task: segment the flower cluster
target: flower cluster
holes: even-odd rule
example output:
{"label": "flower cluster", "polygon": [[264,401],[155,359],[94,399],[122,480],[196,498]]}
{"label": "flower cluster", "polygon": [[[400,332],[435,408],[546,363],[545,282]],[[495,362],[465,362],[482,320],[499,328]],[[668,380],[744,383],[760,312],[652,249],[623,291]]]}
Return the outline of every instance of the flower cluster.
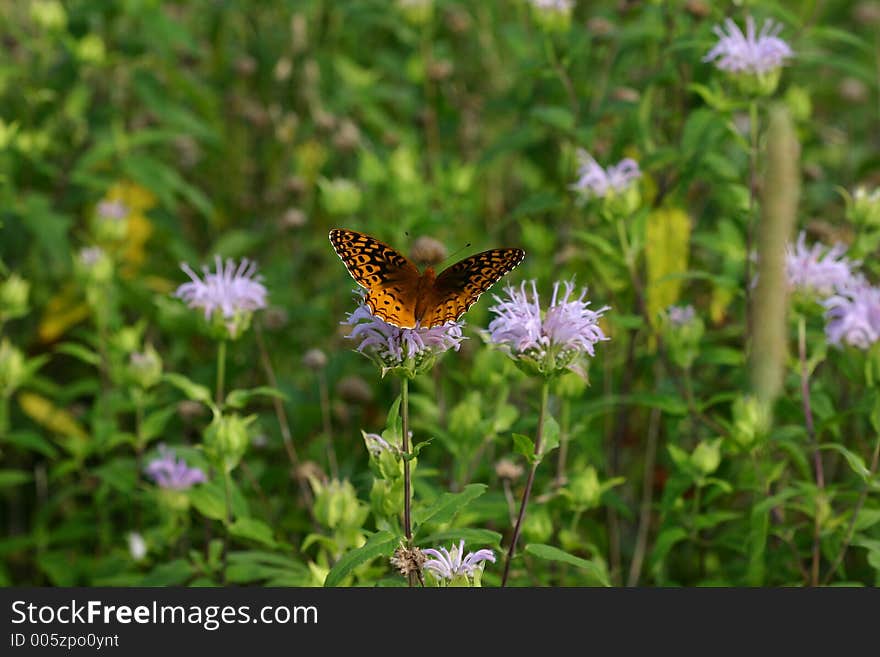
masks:
{"label": "flower cluster", "polygon": [[223,337],[237,338],[249,325],[252,313],[256,310],[266,307],[267,291],[257,273],[257,264],[244,258],[237,266],[231,258],[224,264],[219,256],[215,256],[216,270],[212,272],[207,267],[203,267],[203,280],[185,263],[181,263],[181,269],[190,277],[191,282],[180,285],[174,295],[186,302],[189,307],[201,309],[208,321],[214,320],[214,324],[227,334]]}
{"label": "flower cluster", "polygon": [[145,469],[145,473],[161,488],[173,490],[186,490],[199,483],[207,482],[207,477],[201,469],[189,467],[183,459],[177,459],[174,451],[162,445],[159,450],[160,457],[150,462]]}
{"label": "flower cluster", "polygon": [[680,306],[676,306],[672,305],[667,310],[667,318],[670,324],[675,327],[680,328],[692,322],[696,316],[694,307],[692,305]]}
{"label": "flower cluster", "polygon": [[362,302],[344,323],[353,327],[348,337],[359,342],[356,350],[374,359],[382,370],[383,375],[391,371],[397,371],[411,377],[421,371],[429,369],[439,355],[451,349],[458,350],[464,338],[462,331],[463,323],[458,321],[430,328],[402,328],[392,325],[373,315],[367,306]]}
{"label": "flower cluster", "polygon": [[478,580],[483,568],[482,563],[486,561],[495,562],[496,559],[493,550],[483,549],[464,555],[464,540],[461,540],[458,546],[452,546],[450,550],[442,547],[438,550],[433,548],[422,550],[423,554],[432,558],[426,560],[423,565],[424,569],[432,573],[438,581],[452,584],[469,585],[473,579]]}
{"label": "flower cluster", "polygon": [[604,198],[612,194],[621,193],[627,190],[641,175],[638,163],[630,158],[626,158],[615,164],[604,168],[586,151],[579,148],[577,153],[579,164],[577,181],[571,185],[572,189],[585,195],[600,198]]}
{"label": "flower cluster", "polygon": [[703,62],[714,62],[717,68],[734,76],[744,92],[749,95],[769,95],[775,90],[778,83],[780,70],[794,54],[789,44],[778,36],[782,29],[782,25],[769,19],[764,22],[760,32],[756,32],[756,25],[753,17],[749,16],[746,19],[746,30],[745,34],[735,22],[729,18],[723,23],[726,31],[719,26],[715,26],[714,31],[720,40],[703,58]]}
{"label": "flower cluster", "polygon": [[787,278],[790,289],[820,296],[827,296],[848,288],[860,280],[860,275],[853,271],[860,263],[856,261],[850,261],[845,257],[846,247],[840,244],[828,248],[819,243],[807,248],[805,234],[803,230],[799,235],[796,243],[787,246],[785,261]]}
{"label": "flower cluster", "polygon": [[869,285],[864,281],[852,282],[849,287],[826,299],[823,304],[826,309],[826,337],[829,343],[838,346],[848,345],[863,349],[867,349],[880,339],[880,289]]}
{"label": "flower cluster", "polygon": [[507,298],[503,299],[493,295],[497,304],[489,310],[497,316],[490,323],[488,329],[491,342],[504,346],[517,361],[525,365],[528,370],[548,376],[566,369],[573,369],[577,357],[585,353],[594,357],[596,343],[608,339],[597,322],[609,307],[605,306],[595,311],[589,308],[590,302],[585,300],[586,288],[582,289],[579,296],[574,296],[575,284],[571,281],[555,282],[550,305],[544,313],[541,308],[536,283],[532,279],[529,290],[525,282],[518,288],[506,287]]}
{"label": "flower cluster", "polygon": [[703,62],[713,62],[721,70],[733,73],[765,74],[781,67],[794,53],[788,44],[778,36],[782,29],[782,25],[769,19],[765,21],[760,31],[756,34],[756,25],[753,17],[749,15],[746,19],[746,30],[745,35],[735,22],[729,18],[724,21],[726,32],[719,26],[715,26],[713,30],[720,40],[703,58]]}

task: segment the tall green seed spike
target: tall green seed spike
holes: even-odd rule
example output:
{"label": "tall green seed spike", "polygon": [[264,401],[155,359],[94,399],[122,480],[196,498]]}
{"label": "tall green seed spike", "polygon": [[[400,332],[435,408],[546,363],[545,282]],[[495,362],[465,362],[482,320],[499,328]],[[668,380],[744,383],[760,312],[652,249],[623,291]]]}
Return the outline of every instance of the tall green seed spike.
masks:
{"label": "tall green seed spike", "polygon": [[788,307],[787,283],[785,269],[785,250],[794,228],[799,196],[799,162],[800,148],[788,110],[783,105],[775,105],[770,108],[768,120],[766,158],[766,171],[762,193],[762,210],[757,242],[758,260],[758,282],[753,299],[752,322],[751,378],[754,393],[759,400],[768,404],[775,400],[782,386],[786,353],[786,326]]}

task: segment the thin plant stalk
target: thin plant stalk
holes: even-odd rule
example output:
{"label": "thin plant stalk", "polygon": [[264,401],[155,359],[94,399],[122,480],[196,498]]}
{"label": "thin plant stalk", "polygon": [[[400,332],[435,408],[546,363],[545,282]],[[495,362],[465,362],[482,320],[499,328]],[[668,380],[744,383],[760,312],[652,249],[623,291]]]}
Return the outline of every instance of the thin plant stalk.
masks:
{"label": "thin plant stalk", "polygon": [[325,372],[322,370],[317,373],[322,420],[323,430],[329,470],[333,479],[338,479],[338,464],[333,442],[329,395],[329,390]]}
{"label": "thin plant stalk", "polygon": [[521,529],[539,461],[543,431],[549,398],[549,384],[546,380],[542,383],[541,398],[541,403],[534,447],[535,460],[530,469],[521,502],[519,511],[510,544],[508,550],[502,578],[501,587],[505,587],[508,580],[511,563],[514,556]]}
{"label": "thin plant stalk", "polygon": [[219,406],[223,400],[225,380],[226,356],[226,341],[221,339],[218,345],[217,366],[217,374],[215,396],[215,403]]}
{"label": "thin plant stalk", "polygon": [[745,298],[745,325],[746,347],[751,333],[751,289],[752,271],[750,255],[753,248],[753,237],[757,190],[756,189],[758,158],[759,126],[759,115],[757,102],[753,100],[749,105],[749,130],[750,134],[749,147],[749,178],[748,183],[749,197],[746,234],[745,282],[744,286]]}
{"label": "thin plant stalk", "polygon": [[[401,419],[401,450],[403,459],[404,475],[404,530],[407,547],[412,547],[411,496],[411,468],[410,459],[408,394],[409,379],[404,375],[401,379],[401,403],[400,407]],[[408,576],[408,586],[413,587],[415,583],[415,576],[411,572]]]}
{"label": "thin plant stalk", "polygon": [[825,585],[829,584],[833,576],[842,562],[850,545],[855,532],[855,526],[861,510],[866,500],[871,483],[877,473],[880,462],[880,434],[878,434],[877,441],[875,445],[869,470],[869,475],[864,481],[861,492],[856,504],[853,509],[852,514],[847,530],[845,539],[835,558],[826,574],[822,584]]}
{"label": "thin plant stalk", "polygon": [[813,586],[819,586],[820,566],[820,533],[821,529],[820,516],[820,502],[824,495],[825,486],[823,466],[811,406],[811,402],[809,378],[809,367],[807,358],[806,335],[806,321],[802,314],[798,319],[798,348],[800,364],[801,392],[806,429],[813,448],[814,473],[818,490],[814,513],[814,529],[812,551],[811,576],[810,581]]}
{"label": "thin plant stalk", "polygon": [[627,586],[633,587],[638,585],[645,556],[647,551],[647,547],[653,501],[654,472],[660,424],[660,412],[659,408],[653,408],[649,417],[649,421],[645,451],[645,461],[642,486],[642,497],[640,507],[636,543],[627,580]]}
{"label": "thin plant stalk", "polygon": [[[272,400],[275,413],[280,429],[283,444],[305,503],[307,508],[311,509],[311,492],[304,478],[300,476],[300,463],[293,439],[288,418],[282,400],[273,395]],[[261,323],[255,322],[255,333],[262,364],[268,381],[271,387],[278,389],[278,382],[263,337]]]}
{"label": "thin plant stalk", "polygon": [[[222,562],[221,583],[225,584],[226,578],[228,545],[230,538],[230,528],[232,521],[231,492],[230,473],[223,462],[221,464],[223,477],[225,508],[225,530],[222,549]],[[217,377],[215,395],[216,404],[220,406],[224,396],[226,360],[226,340],[220,340],[218,344],[217,365]]]}

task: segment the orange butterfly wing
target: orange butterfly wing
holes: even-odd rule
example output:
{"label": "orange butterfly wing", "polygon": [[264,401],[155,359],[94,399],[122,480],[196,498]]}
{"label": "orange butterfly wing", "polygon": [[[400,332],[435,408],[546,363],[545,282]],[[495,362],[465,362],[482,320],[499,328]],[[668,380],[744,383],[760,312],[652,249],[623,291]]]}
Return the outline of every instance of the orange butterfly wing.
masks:
{"label": "orange butterfly wing", "polygon": [[432,327],[458,320],[482,295],[504,276],[522,262],[526,252],[520,249],[507,248],[490,250],[465,258],[446,269],[438,276],[429,292],[425,310],[420,320],[421,327]]}
{"label": "orange butterfly wing", "polygon": [[366,289],[365,302],[373,314],[388,323],[403,328],[413,328],[416,324],[415,311],[421,274],[416,266],[393,248],[365,234],[345,229],[333,229],[329,235],[332,246],[345,265],[354,280],[362,287]]}

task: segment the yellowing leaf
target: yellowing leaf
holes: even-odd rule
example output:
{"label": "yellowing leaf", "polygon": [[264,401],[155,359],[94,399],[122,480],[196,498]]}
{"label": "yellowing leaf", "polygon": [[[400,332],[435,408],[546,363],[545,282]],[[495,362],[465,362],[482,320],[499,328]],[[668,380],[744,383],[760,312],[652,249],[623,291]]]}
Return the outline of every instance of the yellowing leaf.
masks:
{"label": "yellowing leaf", "polygon": [[21,392],[18,396],[18,401],[22,411],[36,423],[66,439],[63,444],[66,449],[72,453],[80,453],[88,439],[88,435],[69,412],[56,406],[49,400],[35,393],[29,392]]}
{"label": "yellowing leaf", "polygon": [[137,271],[146,259],[145,245],[153,231],[153,226],[147,217],[140,213],[133,213],[128,219],[127,237],[122,254],[123,260],[129,265],[123,269],[123,275],[129,277]]}
{"label": "yellowing leaf", "polygon": [[652,211],[647,218],[645,248],[647,275],[647,310],[651,322],[656,326],[660,313],[678,301],[684,279],[680,276],[687,272],[691,223],[686,211],[676,208],[663,208]]}
{"label": "yellowing leaf", "polygon": [[43,343],[53,342],[61,336],[72,326],[87,318],[90,312],[88,306],[77,292],[74,283],[68,283],[54,296],[47,303],[38,327],[39,338]]}
{"label": "yellowing leaf", "polygon": [[105,198],[109,201],[120,201],[130,210],[131,214],[141,214],[150,209],[156,205],[156,199],[151,191],[135,183],[125,181],[121,181],[114,184],[108,191]]}

